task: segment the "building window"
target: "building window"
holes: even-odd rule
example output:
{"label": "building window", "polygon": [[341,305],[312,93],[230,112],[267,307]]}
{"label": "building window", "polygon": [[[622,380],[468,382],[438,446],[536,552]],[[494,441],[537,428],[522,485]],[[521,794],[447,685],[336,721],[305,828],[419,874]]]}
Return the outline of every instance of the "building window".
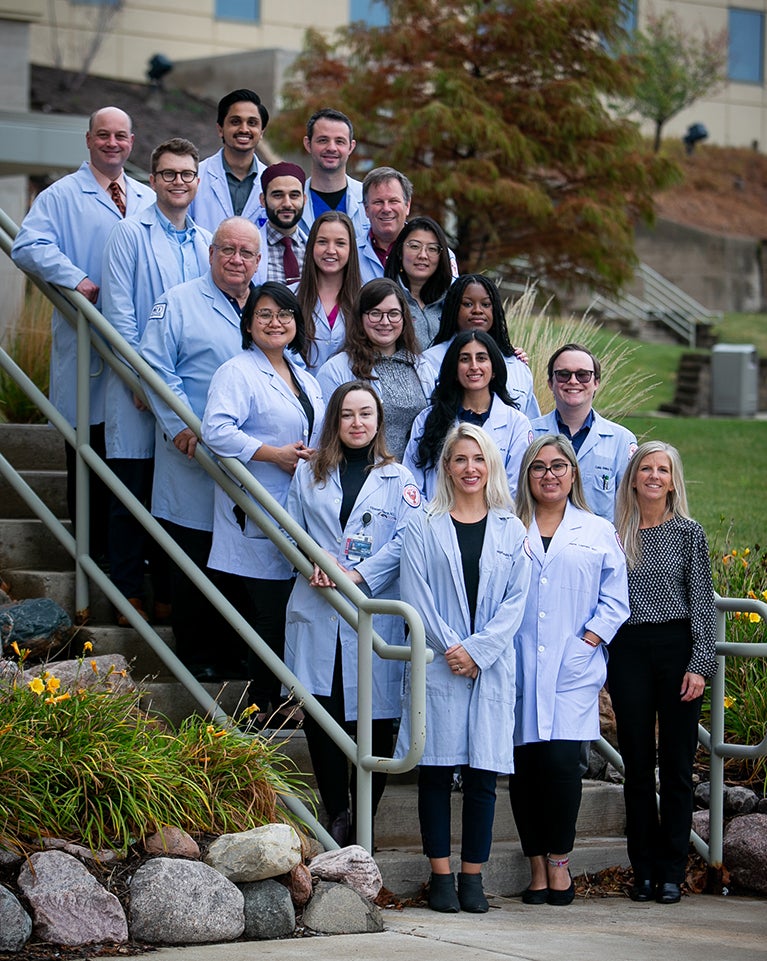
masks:
{"label": "building window", "polygon": [[350,22],[362,21],[369,26],[373,27],[378,26],[387,26],[389,23],[389,17],[388,10],[385,5],[381,0],[350,0]]}
{"label": "building window", "polygon": [[221,20],[245,21],[250,22],[260,22],[260,0],[215,0],[215,18]]}
{"label": "building window", "polygon": [[728,12],[728,80],[736,82],[762,84],[764,76],[764,12],[735,8],[730,8]]}

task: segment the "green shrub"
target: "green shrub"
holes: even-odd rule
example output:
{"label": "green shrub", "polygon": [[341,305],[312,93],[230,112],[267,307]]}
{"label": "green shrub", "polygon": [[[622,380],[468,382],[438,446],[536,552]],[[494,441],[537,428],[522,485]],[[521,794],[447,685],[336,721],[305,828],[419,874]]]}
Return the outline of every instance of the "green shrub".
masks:
{"label": "green shrub", "polygon": [[[6,352],[44,394],[48,394],[51,341],[51,323],[52,305],[36,286],[29,284],[22,313],[10,328],[2,346]],[[0,370],[0,421],[15,423],[43,423],[45,419],[38,409],[20,388],[4,370]]]}

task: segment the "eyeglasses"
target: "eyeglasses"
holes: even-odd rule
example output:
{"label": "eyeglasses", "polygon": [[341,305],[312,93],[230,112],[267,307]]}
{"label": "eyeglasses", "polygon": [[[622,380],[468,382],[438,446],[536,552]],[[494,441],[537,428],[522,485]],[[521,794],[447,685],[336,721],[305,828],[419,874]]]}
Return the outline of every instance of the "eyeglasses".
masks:
{"label": "eyeglasses", "polygon": [[276,319],[282,324],[286,325],[294,320],[294,310],[285,308],[276,311],[265,309],[261,309],[254,311],[253,317],[261,323],[265,325]]}
{"label": "eyeglasses", "polygon": [[557,382],[563,384],[568,383],[574,375],[578,383],[583,384],[589,384],[596,373],[592,370],[581,369],[574,371],[563,369],[558,369],[553,371],[554,376]]}
{"label": "eyeglasses", "polygon": [[534,462],[529,468],[529,474],[541,480],[549,472],[555,477],[561,477],[567,472],[571,465],[565,461],[555,461],[550,465],[546,465],[540,462]]}
{"label": "eyeglasses", "polygon": [[243,248],[237,248],[233,246],[212,244],[212,247],[217,250],[226,258],[231,258],[238,254],[243,261],[250,261],[255,260],[258,256],[258,252]]}
{"label": "eyeglasses", "polygon": [[179,177],[183,183],[191,183],[197,178],[198,174],[196,170],[191,170],[187,169],[179,171],[168,169],[155,172],[155,177],[160,177],[165,183],[173,183]]}
{"label": "eyeglasses", "polygon": [[439,255],[443,249],[441,245],[434,243],[423,243],[413,240],[409,240],[404,242],[404,247],[413,254],[416,255],[422,251],[426,252],[428,256],[435,257]]}
{"label": "eyeglasses", "polygon": [[397,308],[385,311],[375,308],[366,312],[366,315],[374,324],[378,324],[385,319],[393,325],[401,321],[403,316],[403,311]]}

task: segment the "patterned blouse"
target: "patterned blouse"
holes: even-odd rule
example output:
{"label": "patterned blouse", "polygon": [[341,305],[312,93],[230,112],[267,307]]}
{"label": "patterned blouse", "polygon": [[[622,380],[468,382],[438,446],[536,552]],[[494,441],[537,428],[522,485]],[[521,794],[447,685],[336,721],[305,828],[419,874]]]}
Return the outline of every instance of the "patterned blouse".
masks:
{"label": "patterned blouse", "polygon": [[693,520],[674,516],[659,526],[640,530],[641,556],[638,565],[628,572],[629,597],[631,613],[627,624],[651,624],[680,619],[690,620],[693,648],[687,671],[709,678],[716,674],[717,666],[715,650],[716,634],[716,611],[708,545],[703,528]]}

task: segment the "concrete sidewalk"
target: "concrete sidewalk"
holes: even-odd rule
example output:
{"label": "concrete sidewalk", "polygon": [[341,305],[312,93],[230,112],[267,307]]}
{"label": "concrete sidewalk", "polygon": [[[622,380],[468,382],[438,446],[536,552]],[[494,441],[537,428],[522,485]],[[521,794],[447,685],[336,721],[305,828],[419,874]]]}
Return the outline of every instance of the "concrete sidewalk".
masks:
{"label": "concrete sidewalk", "polygon": [[678,905],[635,904],[625,897],[576,899],[568,908],[524,906],[519,899],[493,898],[487,915],[441,915],[423,908],[384,912],[385,931],[381,934],[297,938],[291,940],[250,942],[161,949],[150,956],[157,961],[289,961],[338,961],[347,957],[356,961],[390,961],[394,957],[424,961],[480,961],[504,958],[520,961],[592,961],[596,958],[611,961],[765,961],[767,957],[767,900],[702,895],[686,897]]}

